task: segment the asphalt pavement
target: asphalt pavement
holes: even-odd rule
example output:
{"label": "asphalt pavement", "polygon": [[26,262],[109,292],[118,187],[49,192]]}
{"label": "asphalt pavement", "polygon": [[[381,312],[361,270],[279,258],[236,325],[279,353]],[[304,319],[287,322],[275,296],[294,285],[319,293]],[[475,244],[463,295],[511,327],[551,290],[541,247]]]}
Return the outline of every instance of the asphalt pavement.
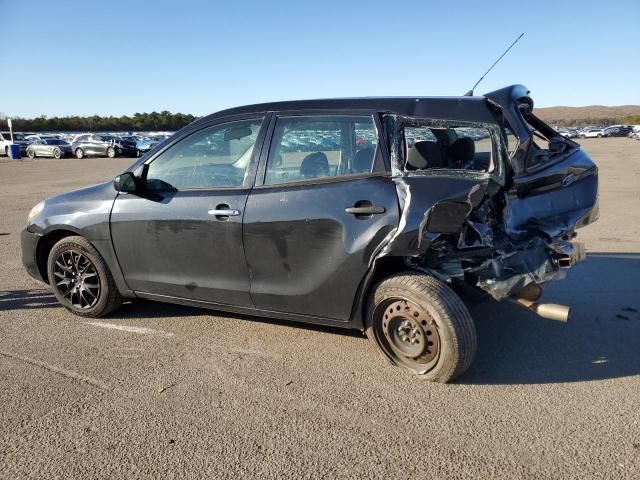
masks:
{"label": "asphalt pavement", "polygon": [[640,142],[622,138],[580,141],[600,165],[601,220],[579,232],[588,249],[588,259],[571,271],[568,278],[545,289],[544,301],[572,305],[573,316],[567,325],[537,317],[513,305],[487,302],[470,306],[479,334],[479,353],[471,369],[452,385],[429,383],[389,365],[361,333],[214,312],[137,300],[104,319],[81,319],[62,309],[47,288],[25,274],[20,261],[19,234],[30,208],[46,196],[102,181],[124,170],[134,159],[0,160],[0,479],[45,478],[509,478],[640,478]]}

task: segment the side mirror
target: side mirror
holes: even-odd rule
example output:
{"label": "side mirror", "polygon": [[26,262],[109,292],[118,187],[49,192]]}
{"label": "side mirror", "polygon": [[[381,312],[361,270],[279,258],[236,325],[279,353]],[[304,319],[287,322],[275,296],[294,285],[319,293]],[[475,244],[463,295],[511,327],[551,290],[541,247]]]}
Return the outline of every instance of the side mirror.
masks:
{"label": "side mirror", "polygon": [[137,190],[136,178],[132,172],[126,172],[115,177],[114,182],[114,187],[117,192],[131,193]]}

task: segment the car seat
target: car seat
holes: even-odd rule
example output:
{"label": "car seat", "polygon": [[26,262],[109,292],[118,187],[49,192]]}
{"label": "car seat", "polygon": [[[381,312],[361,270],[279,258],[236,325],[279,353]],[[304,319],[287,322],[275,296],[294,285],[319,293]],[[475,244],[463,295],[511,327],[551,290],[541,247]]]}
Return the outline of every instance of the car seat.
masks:
{"label": "car seat", "polygon": [[447,163],[450,168],[461,168],[474,160],[475,156],[475,144],[472,138],[466,137],[461,137],[454,141],[447,150]]}
{"label": "car seat", "polygon": [[445,165],[439,145],[435,142],[427,141],[416,141],[407,152],[406,163],[409,169],[418,170],[429,168],[441,168]]}
{"label": "car seat", "polygon": [[357,151],[352,161],[351,169],[353,173],[362,173],[371,172],[373,156],[374,156],[375,150],[373,147],[370,147]]}
{"label": "car seat", "polygon": [[329,176],[329,171],[330,169],[328,160],[326,156],[323,152],[315,152],[306,156],[302,161],[299,172],[302,177],[306,179],[309,178],[316,178]]}

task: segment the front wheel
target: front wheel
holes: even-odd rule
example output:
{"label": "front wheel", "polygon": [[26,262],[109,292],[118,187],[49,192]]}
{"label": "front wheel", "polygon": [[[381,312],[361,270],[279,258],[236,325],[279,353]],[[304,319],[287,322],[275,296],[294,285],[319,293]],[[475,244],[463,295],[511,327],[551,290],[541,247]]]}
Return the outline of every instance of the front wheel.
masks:
{"label": "front wheel", "polygon": [[103,316],[118,308],[122,303],[122,298],[118,291],[108,266],[95,248],[84,238],[77,235],[64,238],[54,245],[48,257],[47,268],[49,282],[54,294],[62,306],[76,315],[95,318]]}
{"label": "front wheel", "polygon": [[473,319],[461,299],[443,282],[424,274],[408,272],[391,276],[378,284],[370,296],[366,317],[366,333],[369,338],[393,364],[402,367],[431,381],[445,383],[451,381],[469,368],[477,351],[477,337]]}
{"label": "front wheel", "polygon": [[56,148],[53,152],[53,157],[56,159],[60,159],[62,157],[62,153],[60,149]]}
{"label": "front wheel", "polygon": [[77,148],[74,153],[75,153],[76,158],[81,159],[84,157],[84,152],[82,148]]}
{"label": "front wheel", "polygon": [[35,158],[36,156],[36,154],[34,150],[32,149],[27,149],[27,156],[31,159]]}

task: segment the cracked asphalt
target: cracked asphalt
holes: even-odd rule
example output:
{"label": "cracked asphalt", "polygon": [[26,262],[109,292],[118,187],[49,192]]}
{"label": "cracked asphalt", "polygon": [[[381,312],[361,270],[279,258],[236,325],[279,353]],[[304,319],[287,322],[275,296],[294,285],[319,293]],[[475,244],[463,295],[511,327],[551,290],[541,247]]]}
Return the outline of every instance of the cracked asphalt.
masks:
{"label": "cracked asphalt", "polygon": [[479,353],[471,369],[453,385],[430,384],[387,364],[359,332],[350,332],[149,302],[133,302],[105,319],[81,319],[66,312],[43,285],[30,278],[21,267],[19,237],[30,208],[44,197],[104,180],[125,169],[130,159],[0,160],[0,478],[301,478],[640,478],[640,142],[624,138],[581,140],[600,166],[601,220],[579,232],[589,251],[588,260],[571,271],[568,278],[545,289],[544,301],[571,304],[574,315],[567,325],[541,319],[510,304],[485,303],[470,305],[479,333]]}

